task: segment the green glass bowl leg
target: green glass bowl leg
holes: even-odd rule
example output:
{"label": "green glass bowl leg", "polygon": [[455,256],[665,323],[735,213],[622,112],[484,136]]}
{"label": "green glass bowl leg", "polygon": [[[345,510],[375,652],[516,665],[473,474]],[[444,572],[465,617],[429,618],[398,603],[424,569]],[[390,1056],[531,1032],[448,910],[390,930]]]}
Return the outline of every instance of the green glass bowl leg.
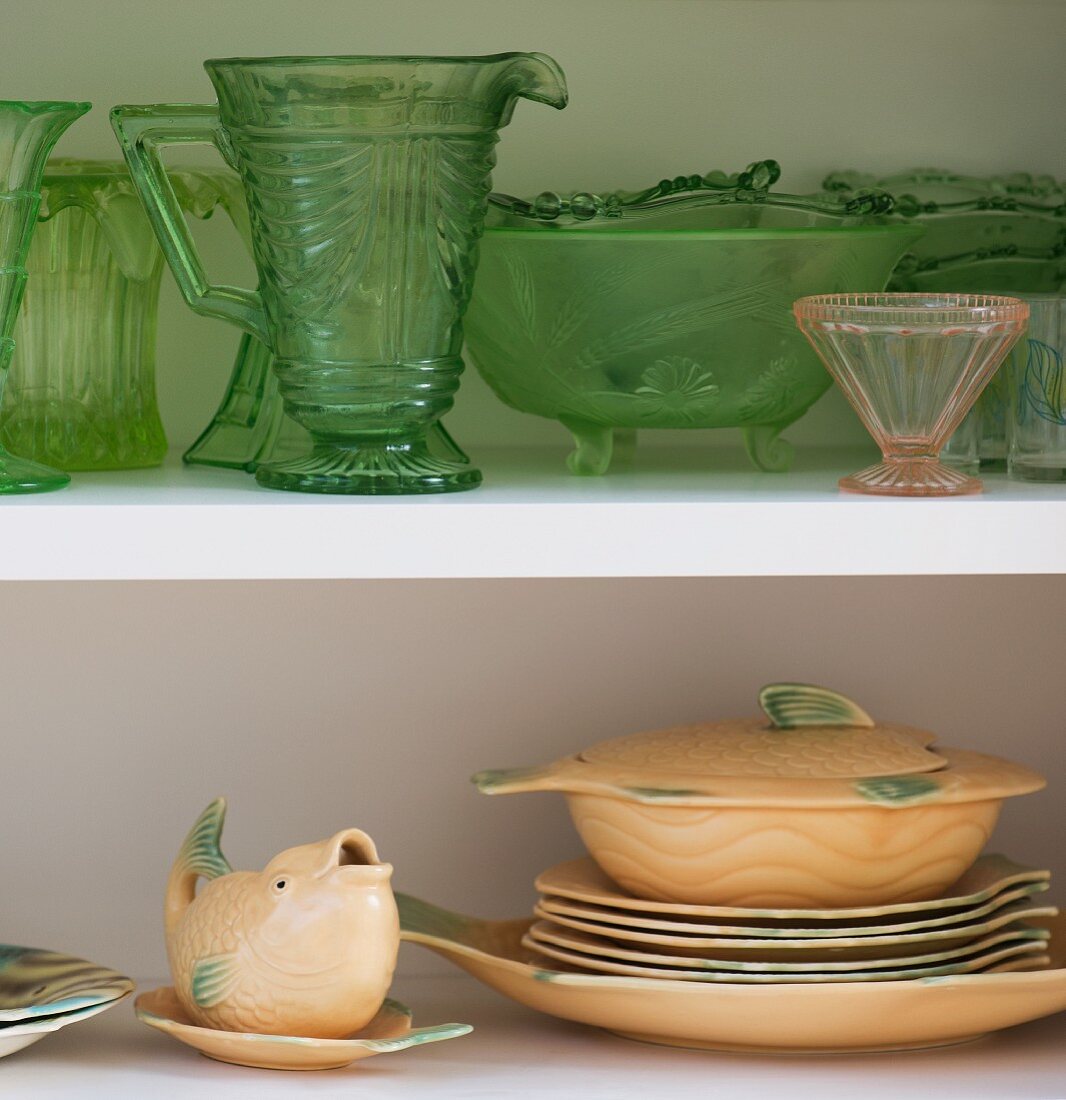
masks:
{"label": "green glass bowl leg", "polygon": [[768,425],[757,425],[743,428],[743,440],[748,457],[756,468],[764,472],[783,473],[791,468],[795,453],[792,445],[780,437],[780,433],[794,421],[790,420]]}
{"label": "green glass bowl leg", "polygon": [[614,446],[614,428],[572,417],[560,415],[559,420],[572,435],[576,447],[567,458],[567,466],[572,474],[580,476],[600,476],[607,472],[611,464]]}

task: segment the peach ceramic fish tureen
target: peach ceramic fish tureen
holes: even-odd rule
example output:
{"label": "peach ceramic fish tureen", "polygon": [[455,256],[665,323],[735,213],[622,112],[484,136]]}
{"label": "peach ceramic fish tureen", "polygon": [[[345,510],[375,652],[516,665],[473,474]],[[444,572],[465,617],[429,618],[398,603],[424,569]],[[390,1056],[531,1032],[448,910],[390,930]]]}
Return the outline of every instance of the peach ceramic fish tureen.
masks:
{"label": "peach ceramic fish tureen", "polygon": [[[379,1012],[391,982],[399,944],[399,919],[390,884],[392,865],[380,862],[372,839],[358,829],[347,829],[321,842],[288,849],[271,860],[261,872],[232,871],[219,847],[226,803],[220,798],[205,810],[185,840],[168,879],[165,920],[168,953],[176,996],[190,1021],[202,1027],[250,1033],[340,1039],[360,1030]],[[197,895],[196,884],[200,876],[209,880]]]}
{"label": "peach ceramic fish tureen", "polygon": [[693,904],[806,908],[876,905],[936,897],[972,865],[995,826],[1004,798],[1042,789],[1044,778],[1029,769],[996,756],[938,746],[932,733],[893,723],[878,723],[845,696],[811,685],[784,683],[765,686],[758,697],[765,717],[696,724],[634,734],[609,740],[543,767],[480,772],[473,781],[488,794],[549,790],[565,792],[576,827],[596,863],[621,887],[640,897]]}

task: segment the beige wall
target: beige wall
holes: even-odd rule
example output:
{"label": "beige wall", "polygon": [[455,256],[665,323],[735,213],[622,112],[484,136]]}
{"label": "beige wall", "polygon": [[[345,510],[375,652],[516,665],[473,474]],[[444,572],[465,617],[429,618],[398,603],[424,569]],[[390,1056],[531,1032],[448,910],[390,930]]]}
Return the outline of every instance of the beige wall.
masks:
{"label": "beige wall", "polygon": [[[1066,580],[973,578],[893,581],[703,581],[3,586],[0,596],[6,640],[2,686],[6,731],[0,816],[3,939],[68,947],[144,974],[163,970],[159,915],[163,877],[183,833],[206,800],[223,791],[234,800],[227,850],[237,865],[256,865],[283,846],[353,823],[369,829],[398,868],[398,884],[444,903],[500,916],[527,908],[533,873],[576,849],[561,800],[546,796],[486,801],[466,783],[475,768],[544,759],[592,739],[646,726],[750,710],[756,687],[770,678],[816,679],[850,692],[875,713],[934,727],[948,740],[1008,752],[1047,770],[1057,787],[1008,811],[1001,843],[1014,856],[1063,865],[1062,628]],[[211,94],[200,60],[233,53],[547,50],[569,73],[573,104],[562,114],[524,103],[501,144],[497,185],[509,190],[642,185],[667,175],[778,157],[793,188],[810,188],[830,166],[940,164],[981,172],[1020,167],[1066,175],[1060,96],[1066,5],[1015,0],[469,0],[368,2],[251,0],[40,0],[4,4],[4,95],[28,98],[91,98],[98,108],[69,132],[62,153],[114,156],[105,110],[114,102],[203,101]],[[237,336],[223,324],[194,317],[165,285],[160,334],[160,388],[174,445],[185,446],[212,411]],[[560,428],[508,412],[470,377],[451,422],[464,441],[562,440]],[[796,440],[860,438],[833,395],[790,433]],[[213,271],[236,279],[247,266],[231,233],[213,222],[200,232]]]}
{"label": "beige wall", "polygon": [[[258,867],[281,848],[357,824],[375,836],[400,888],[483,915],[518,915],[530,909],[532,876],[550,863],[581,851],[560,797],[545,794],[487,799],[467,783],[478,768],[541,762],[600,738],[662,724],[752,712],[756,688],[771,679],[823,682],[850,694],[875,715],[931,727],[947,742],[1008,754],[1046,771],[1053,789],[1008,806],[994,846],[1066,873],[1066,740],[1063,736],[1062,677],[1066,580],[1040,578],[895,580],[792,580],[8,585],[0,587],[0,610],[6,625],[1,873],[4,939],[67,947],[143,974],[162,973],[161,900],[165,874],[186,830],[208,799],[225,792],[232,800],[225,849],[235,866]],[[413,970],[433,966],[430,955],[410,949],[405,964]]]}
{"label": "beige wall", "polygon": [[[65,136],[59,150],[70,155],[116,156],[106,110],[118,102],[205,102],[213,96],[200,62],[211,56],[284,53],[474,53],[518,49],[546,51],[559,59],[569,78],[571,105],[560,113],[534,103],[521,103],[500,144],[496,186],[515,192],[645,186],[670,175],[722,168],[735,172],[756,158],[775,157],[784,166],[783,184],[799,191],[816,187],[825,171],[838,166],[888,170],[930,164],[983,173],[1022,168],[1066,176],[1066,147],[1062,140],[1062,43],[1066,35],[1066,2],[1031,0],[312,0],[36,0],[31,4],[3,3],[5,38],[3,85],[7,96],[91,99],[97,106]],[[223,388],[238,336],[222,322],[195,317],[181,304],[169,281],[164,288],[160,333],[160,390],[165,421],[175,446],[184,448],[207,422]],[[471,371],[449,423],[465,443],[521,440],[566,443],[562,427],[503,408]],[[834,391],[787,434],[798,442],[862,440],[862,430]],[[213,221],[201,233],[213,274],[245,279],[247,263],[229,228]],[[735,442],[728,433],[683,433],[699,445]]]}

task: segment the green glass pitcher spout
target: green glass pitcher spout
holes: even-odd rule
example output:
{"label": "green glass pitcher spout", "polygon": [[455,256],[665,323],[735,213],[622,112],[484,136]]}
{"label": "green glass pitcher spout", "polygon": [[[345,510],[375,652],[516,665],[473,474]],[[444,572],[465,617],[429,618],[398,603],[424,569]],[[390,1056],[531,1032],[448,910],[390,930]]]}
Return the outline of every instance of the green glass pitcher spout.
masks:
{"label": "green glass pitcher spout", "polygon": [[381,134],[462,133],[494,131],[509,123],[517,98],[529,98],[561,109],[567,102],[565,79],[556,62],[542,54],[506,53],[481,57],[356,56],[239,58],[213,59],[204,63],[217,94],[221,116],[231,124],[277,129],[313,131],[344,129]]}

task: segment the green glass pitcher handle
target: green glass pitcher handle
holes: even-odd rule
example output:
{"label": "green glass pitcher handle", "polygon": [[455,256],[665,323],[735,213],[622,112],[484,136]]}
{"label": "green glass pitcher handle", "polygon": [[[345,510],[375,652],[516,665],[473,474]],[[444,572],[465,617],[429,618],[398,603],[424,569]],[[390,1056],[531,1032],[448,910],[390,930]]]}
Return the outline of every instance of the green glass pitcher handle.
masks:
{"label": "green glass pitcher handle", "polygon": [[180,144],[212,144],[230,164],[227,139],[220,122],[216,105],[178,105],[118,106],[111,110],[111,123],[121,145],[133,180],[164,254],[187,304],[197,313],[230,321],[269,346],[265,314],[261,297],[257,291],[210,283],[160,153],[161,146]]}

